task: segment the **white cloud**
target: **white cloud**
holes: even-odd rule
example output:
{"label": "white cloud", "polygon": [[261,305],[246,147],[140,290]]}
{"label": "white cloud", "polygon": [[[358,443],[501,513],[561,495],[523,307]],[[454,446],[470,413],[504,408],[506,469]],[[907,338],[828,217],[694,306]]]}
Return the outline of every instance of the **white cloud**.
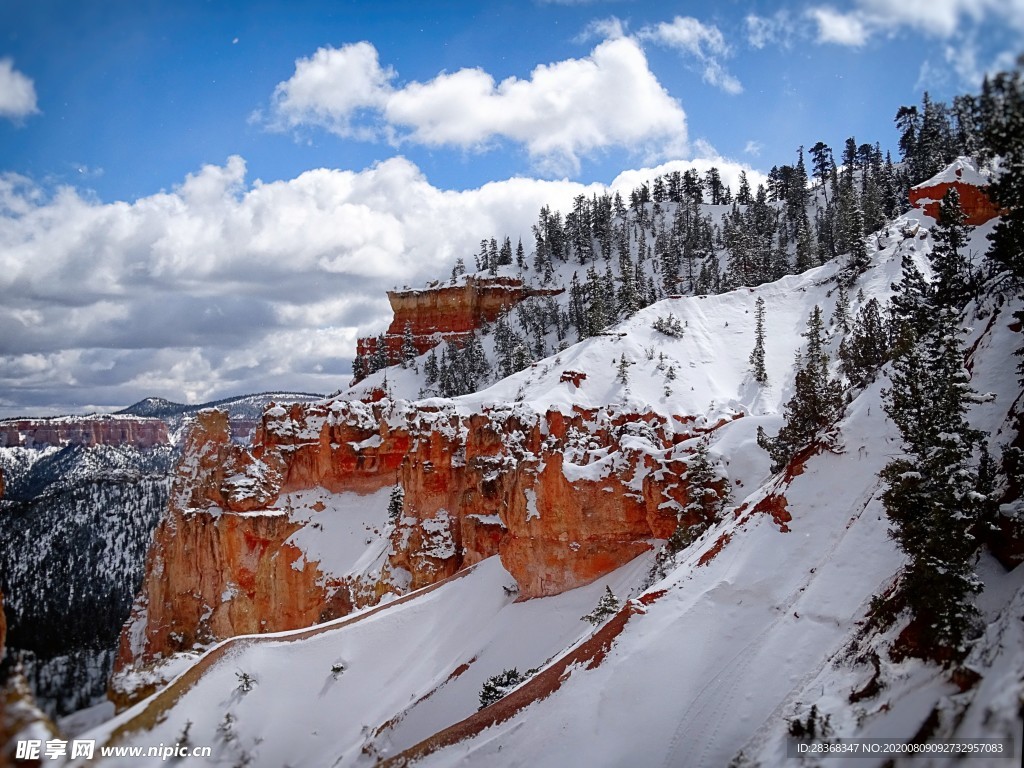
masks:
{"label": "white cloud", "polygon": [[625,36],[625,32],[626,24],[620,19],[614,16],[601,19],[596,19],[590,22],[576,39],[577,42],[585,42],[594,38],[603,39],[615,39]]}
{"label": "white cloud", "polygon": [[13,61],[9,58],[0,59],[0,118],[5,118],[17,120],[39,112],[37,105],[37,98],[33,80],[14,68]]}
{"label": "white cloud", "polygon": [[[1007,71],[1013,68],[1016,57],[1012,51],[1004,51],[995,55],[992,59],[986,62],[981,61],[978,46],[975,37],[971,36],[952,45],[947,45],[944,50],[944,59],[953,69],[960,81],[976,88],[980,86],[985,74],[1001,71]],[[927,61],[919,77],[919,86],[927,87],[931,68]]]}
{"label": "white cloud", "polygon": [[817,24],[818,34],[818,42],[825,43],[832,43],[852,47],[861,47],[868,41],[869,33],[861,16],[855,13],[843,14],[829,7],[810,8],[808,12]]}
{"label": "white cloud", "polygon": [[[531,247],[531,227],[542,204],[566,211],[576,196],[603,193],[603,186],[515,177],[461,192],[437,188],[409,161],[398,156],[362,171],[312,170],[288,181],[246,182],[244,160],[233,156],[223,166],[209,165],[191,174],[176,189],[130,202],[102,204],[67,187],[49,196],[22,177],[0,176],[0,321],[0,408],[81,404],[124,405],[148,395],[201,401],[236,393],[278,389],[330,392],[347,383],[356,336],[383,330],[392,315],[384,292],[395,285],[417,285],[448,274],[458,256],[471,263],[481,238],[509,236]],[[659,174],[694,166],[702,173],[715,164],[735,190],[741,168],[755,185],[764,178],[746,166],[713,156],[623,173],[611,185],[624,193]]]}
{"label": "white cloud", "polygon": [[273,108],[279,127],[292,127],[305,124],[312,124],[327,128],[342,136],[353,135],[351,119],[362,110],[378,110],[384,107],[391,92],[391,82],[395,77],[394,71],[380,67],[377,49],[369,42],[359,42],[337,49],[329,47],[320,48],[310,57],[297,60],[294,76],[276,86],[273,96]]}
{"label": "white cloud", "polygon": [[748,140],[745,145],[743,152],[753,156],[759,156],[763,148],[763,144],[755,140]]}
{"label": "white cloud", "polygon": [[843,14],[830,6],[818,6],[808,9],[808,15],[817,23],[818,41],[856,47],[864,45],[870,37],[876,34],[892,35],[905,28],[943,39],[957,38],[971,26],[989,20],[996,20],[1007,24],[1019,31],[1024,31],[1024,0],[856,0],[852,10]]}
{"label": "white cloud", "polygon": [[380,67],[376,51],[370,43],[349,44],[340,49],[322,48],[311,58],[297,61],[295,75],[275,88],[272,126],[320,125],[340,135],[368,137],[385,131],[396,144],[407,142],[482,150],[495,140],[506,139],[522,144],[538,166],[556,174],[577,171],[582,155],[613,146],[629,147],[651,156],[678,154],[686,147],[686,119],[682,107],[664,89],[649,68],[644,53],[635,40],[623,37],[601,41],[586,58],[570,59],[536,67],[527,80],[511,77],[498,83],[482,69],[466,69],[440,74],[430,81],[394,87],[395,72]]}
{"label": "white cloud", "polygon": [[790,15],[786,9],[779,9],[769,17],[761,16],[752,13],[745,16],[745,24],[747,31],[747,41],[754,48],[761,49],[770,44],[779,45],[788,49],[792,44],[794,37],[803,32],[801,23]]}
{"label": "white cloud", "polygon": [[730,57],[731,51],[719,29],[713,25],[705,25],[694,17],[676,17],[670,22],[664,22],[643,28],[637,32],[638,39],[657,43],[674,49],[695,58],[702,67],[704,80],[730,94],[737,94],[743,91],[740,81],[726,70],[720,59]]}

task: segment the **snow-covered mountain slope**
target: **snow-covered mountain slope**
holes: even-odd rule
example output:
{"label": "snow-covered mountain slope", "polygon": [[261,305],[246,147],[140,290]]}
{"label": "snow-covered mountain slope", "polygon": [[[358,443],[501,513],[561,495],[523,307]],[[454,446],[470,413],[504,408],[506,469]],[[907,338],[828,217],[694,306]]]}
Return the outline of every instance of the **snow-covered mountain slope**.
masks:
{"label": "snow-covered mountain slope", "polygon": [[[791,720],[809,718],[810,707],[828,719],[835,737],[876,736],[902,741],[944,737],[1013,737],[1014,758],[984,765],[1018,765],[1021,752],[1019,720],[1024,694],[1023,570],[1007,571],[984,552],[977,567],[987,589],[978,600],[987,628],[962,666],[949,669],[887,654],[892,637],[868,629],[871,599],[891,586],[905,558],[891,538],[877,473],[901,450],[901,436],[882,408],[889,370],[860,390],[853,387],[833,444],[812,446],[776,476],[755,437],[758,425],[774,434],[793,386],[793,363],[808,316],[816,304],[830,317],[839,298],[834,264],[796,276],[720,295],[667,299],[638,312],[628,320],[486,389],[451,401],[422,402],[470,413],[511,401],[536,412],[619,403],[712,425],[710,451],[724,462],[735,505],[678,556],[664,578],[654,581],[650,553],[588,585],[553,596],[513,603],[511,577],[494,557],[437,585],[311,630],[227,641],[208,653],[169,687],[90,733],[103,744],[140,745],[180,743],[212,746],[218,760],[259,765],[425,765],[448,766],[788,765],[785,739]],[[1016,435],[1021,392],[1010,362],[1021,333],[1012,316],[1021,300],[996,297],[968,307],[968,368],[981,401],[969,413],[970,422],[987,436],[993,453]],[[899,276],[901,256],[911,254],[926,273],[931,219],[913,211],[876,236],[870,266],[850,289],[850,314],[871,298],[886,299]],[[484,680],[512,667],[539,671],[497,704],[475,712]],[[767,387],[759,387],[749,373],[756,299],[765,302]],[[606,583],[627,604],[596,631],[578,618],[596,605]],[[679,319],[682,336],[653,330],[657,317]],[[969,251],[984,253],[986,226],[973,231]],[[841,339],[833,327],[825,346],[834,353]],[[856,761],[856,766],[884,765],[883,757]]]}
{"label": "snow-covered mountain slope", "polygon": [[[257,765],[372,765],[380,757],[412,745],[453,721],[477,711],[479,690],[487,678],[513,667],[522,672],[542,665],[591,633],[594,627],[579,618],[595,607],[606,585],[622,596],[650,566],[649,555],[611,575],[607,580],[545,600],[515,602],[514,582],[493,557],[447,580],[403,598],[303,632],[236,638],[217,647],[161,692],[87,735],[103,742],[174,744],[186,728],[191,745],[213,745],[215,757],[230,764],[247,761]],[[252,677],[250,691],[240,682],[242,674]]]}
{"label": "snow-covered mountain slope", "polygon": [[[674,298],[657,302],[601,335],[587,339],[484,390],[454,400],[471,408],[508,401],[523,401],[540,411],[550,407],[595,406],[616,401],[669,414],[705,414],[709,419],[738,411],[749,414],[776,414],[792,394],[793,360],[803,343],[802,335],[813,305],[819,305],[827,318],[833,316],[839,297],[837,277],[842,265],[831,261],[820,267],[753,288],[742,288],[722,294]],[[927,228],[933,221],[918,211],[910,211],[882,232],[868,239],[873,264],[849,292],[848,312],[851,316],[872,297],[884,303],[892,294],[892,284],[899,281],[902,255],[911,254],[924,274],[931,274],[926,255],[932,246]],[[750,373],[749,355],[755,344],[755,302],[762,297],[766,310],[765,352],[768,386],[758,387]],[[657,319],[671,315],[683,325],[678,339],[653,328]],[[983,253],[990,224],[973,230],[970,251]],[[565,380],[567,371],[585,372],[586,379],[577,387]],[[618,366],[623,357],[628,363],[627,384],[620,381]],[[667,377],[668,367],[674,367],[675,379]],[[834,359],[839,338],[830,347]]]}

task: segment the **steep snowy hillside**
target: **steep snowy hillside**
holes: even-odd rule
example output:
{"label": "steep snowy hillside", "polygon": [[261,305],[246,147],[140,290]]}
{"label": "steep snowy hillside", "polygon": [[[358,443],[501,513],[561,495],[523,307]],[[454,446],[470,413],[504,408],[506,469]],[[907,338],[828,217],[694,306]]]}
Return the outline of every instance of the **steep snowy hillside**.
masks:
{"label": "steep snowy hillside", "polygon": [[[484,241],[468,268],[460,258],[449,280],[389,292],[396,319],[385,333],[360,340],[352,385],[338,394],[351,400],[383,395],[413,400],[430,395],[455,396],[476,391],[580,341],[599,335],[642,308],[671,296],[720,293],[734,287],[761,285],[828,261],[843,260],[852,243],[906,209],[905,173],[883,160],[880,150],[866,147],[871,160],[850,164],[831,179],[831,193],[823,180],[810,184],[801,152],[795,165],[783,167],[754,192],[747,185],[734,196],[710,175],[703,179],[694,169],[657,178],[631,191],[627,204],[619,194],[577,198],[566,216],[542,207],[531,244],[513,249],[511,242]],[[863,189],[862,227],[854,234],[841,210],[856,196],[844,190]],[[505,287],[503,296],[481,296],[496,287]],[[407,311],[420,302],[418,314]],[[842,207],[836,196],[843,188]]]}
{"label": "steep snowy hillside", "polygon": [[[1011,738],[1013,757],[984,765],[1018,765],[1021,752],[1019,721],[1024,699],[1024,638],[1019,617],[1024,598],[1024,569],[1006,570],[983,548],[977,568],[986,589],[978,599],[983,631],[965,660],[944,667],[895,650],[907,616],[879,630],[873,598],[887,593],[907,559],[892,539],[878,472],[902,450],[900,432],[886,414],[886,390],[893,387],[891,365],[861,386],[848,386],[842,414],[829,439],[816,439],[773,475],[769,456],[758,444],[758,428],[775,435],[794,389],[795,360],[814,306],[836,320],[824,331],[823,348],[835,359],[844,336],[843,313],[852,318],[873,299],[887,301],[906,261],[929,275],[933,219],[912,211],[871,238],[866,270],[841,292],[846,273],[834,263],[757,286],[715,295],[662,299],[627,319],[472,395],[418,402],[397,414],[434,414],[436,428],[497,409],[533,414],[549,430],[553,411],[598,420],[591,409],[617,404],[611,415],[651,413],[681,427],[662,445],[651,430],[624,431],[616,452],[581,431],[562,451],[557,466],[570,483],[613,486],[627,447],[644,459],[626,467],[639,494],[651,492],[640,466],[661,486],[694,472],[699,442],[728,479],[732,503],[674,555],[647,553],[579,588],[517,602],[514,585],[534,587],[523,559],[581,547],[576,537],[520,539],[515,549],[503,546],[521,527],[562,514],[521,485],[496,513],[504,536],[499,553],[443,581],[310,630],[229,640],[210,650],[163,690],[89,733],[104,745],[184,744],[209,747],[222,762],[263,765],[675,766],[786,765],[786,737],[795,722],[827,724],[826,737],[881,737],[902,741],[957,736]],[[967,415],[995,453],[1019,433],[1020,387],[1008,360],[1020,343],[1019,298],[992,293],[967,308],[968,367],[979,401]],[[499,701],[476,711],[485,680],[513,668],[528,677]],[[751,370],[759,299],[764,303],[766,385],[757,383]],[[607,585],[622,605],[595,627],[579,619],[597,606]],[[974,229],[965,250],[980,260],[991,224]],[[316,417],[326,424],[341,404],[328,402]],[[885,765],[881,758],[850,761],[857,766]],[[327,428],[307,439],[329,443]],[[385,554],[374,541],[366,557]],[[520,463],[537,461],[525,448]],[[284,446],[297,454],[305,443]]]}

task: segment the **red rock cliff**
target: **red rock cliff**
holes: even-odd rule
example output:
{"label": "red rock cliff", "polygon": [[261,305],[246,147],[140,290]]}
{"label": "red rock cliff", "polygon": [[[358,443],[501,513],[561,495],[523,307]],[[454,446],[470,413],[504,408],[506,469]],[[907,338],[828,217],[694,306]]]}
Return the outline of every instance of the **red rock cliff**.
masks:
{"label": "red rock cliff", "polygon": [[[542,290],[526,288],[520,279],[506,277],[483,278],[468,276],[456,285],[435,284],[422,289],[389,291],[388,296],[395,316],[384,336],[385,352],[388,366],[400,362],[405,330],[409,326],[413,345],[419,355],[443,341],[461,344],[486,323],[495,321],[501,314],[530,296],[557,294],[562,290]],[[357,341],[357,354],[365,358],[377,353],[380,341],[378,337],[364,337]]]}
{"label": "red rock cliff", "polygon": [[909,201],[912,206],[922,209],[925,213],[933,218],[938,219],[940,202],[950,189],[956,189],[959,196],[961,209],[965,216],[966,223],[973,226],[982,224],[1000,215],[1001,211],[986,194],[988,179],[982,176],[968,159],[960,158],[934,177],[910,189],[909,194]]}
{"label": "red rock cliff", "polygon": [[[675,511],[687,502],[679,444],[694,434],[684,423],[651,414],[621,413],[612,408],[539,413],[513,406],[474,413],[384,400],[376,403],[331,401],[268,408],[251,447],[230,443],[226,416],[218,412],[202,412],[185,445],[168,513],[156,533],[139,602],[122,636],[117,669],[227,636],[298,628],[343,614],[384,594],[427,586],[495,553],[518,582],[522,598],[556,594],[599,578],[650,547],[649,539],[668,537],[677,525]],[[367,494],[397,483],[404,489],[404,509],[390,532],[391,548],[375,584],[331,583],[287,541],[300,525],[274,507],[282,493],[314,488]]]}
{"label": "red rock cliff", "polygon": [[14,419],[0,422],[0,447],[23,446],[29,447],[75,445],[92,446],[96,445],[133,446],[144,449],[169,443],[166,425],[161,419],[118,416],[86,416],[33,419]]}

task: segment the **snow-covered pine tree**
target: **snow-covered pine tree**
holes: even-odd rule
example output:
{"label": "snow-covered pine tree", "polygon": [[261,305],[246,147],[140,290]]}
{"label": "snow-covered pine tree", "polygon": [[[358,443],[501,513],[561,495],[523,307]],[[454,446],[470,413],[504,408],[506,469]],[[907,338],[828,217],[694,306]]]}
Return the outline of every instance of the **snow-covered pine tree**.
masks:
{"label": "snow-covered pine tree", "polygon": [[396,484],[391,489],[388,506],[388,520],[393,524],[397,524],[402,516],[404,501],[404,490],[400,484]]}
{"label": "snow-covered pine tree", "polygon": [[891,461],[880,474],[888,486],[882,497],[889,517],[894,522],[893,537],[909,558],[897,592],[923,627],[922,637],[933,641],[937,649],[963,653],[976,628],[977,611],[970,597],[982,589],[973,569],[979,542],[972,533],[980,510],[977,491],[978,479],[971,465],[972,452],[981,434],[969,427],[965,414],[971,392],[965,372],[957,316],[948,308],[939,311],[927,335],[899,350],[893,360],[892,388],[885,393],[885,409],[902,433],[904,456]]}
{"label": "snow-covered pine tree", "polygon": [[429,354],[426,359],[424,366],[424,377],[426,386],[431,387],[437,382],[439,374],[438,360],[435,349],[431,349]]}
{"label": "snow-covered pine tree", "polygon": [[840,284],[838,288],[837,302],[831,320],[838,330],[844,334],[850,331],[848,308],[849,310],[849,301],[848,294],[844,285]]}
{"label": "snow-covered pine tree", "polygon": [[620,604],[610,587],[606,585],[606,590],[593,611],[581,617],[581,621],[586,621],[596,626],[601,624],[608,618],[618,612]]}
{"label": "snow-covered pine tree", "polygon": [[934,245],[929,257],[934,274],[933,291],[933,301],[938,306],[959,310],[967,301],[972,291],[972,277],[970,267],[964,252],[969,233],[961,207],[959,193],[952,186],[940,202],[938,221],[931,231]]}
{"label": "snow-covered pine tree", "polygon": [[504,697],[509,691],[526,678],[518,672],[517,668],[504,669],[499,675],[492,676],[486,679],[479,694],[480,710]]}
{"label": "snow-covered pine tree", "polygon": [[722,466],[711,458],[709,437],[705,435],[699,439],[693,453],[688,459],[685,477],[688,493],[688,502],[678,514],[680,523],[657,555],[652,575],[659,578],[664,577],[677,554],[691,545],[712,525],[720,520],[724,508],[732,499]]}
{"label": "snow-covered pine tree", "polygon": [[854,198],[846,217],[847,223],[846,235],[849,252],[849,256],[843,278],[847,285],[851,285],[855,282],[856,278],[868,268],[870,262],[864,237],[864,215],[860,203],[856,199],[855,193],[851,193]]}
{"label": "snow-covered pine tree", "polygon": [[902,273],[901,281],[891,286],[895,292],[890,304],[890,336],[893,348],[898,351],[926,335],[933,322],[934,307],[931,297],[932,291],[931,286],[927,283],[910,255],[905,253],[902,257],[901,265]]}
{"label": "snow-covered pine tree", "polygon": [[820,439],[838,418],[842,409],[842,391],[838,382],[829,375],[829,357],[824,348],[824,324],[820,307],[815,305],[809,319],[807,329],[803,335],[807,342],[802,356],[798,357],[798,369],[796,374],[794,394],[784,407],[785,423],[775,438],[768,437],[762,427],[758,429],[758,444],[772,456],[772,472],[777,472],[784,468],[797,452],[811,444],[816,439]]}
{"label": "snow-covered pine tree", "polygon": [[617,380],[624,386],[628,386],[629,380],[629,368],[633,363],[625,357],[624,353],[621,353],[617,366]]}
{"label": "snow-covered pine tree", "polygon": [[751,372],[755,381],[759,384],[763,385],[767,383],[768,379],[765,363],[764,335],[765,329],[764,323],[765,319],[765,303],[762,297],[758,297],[755,303],[755,344],[749,358]]}
{"label": "snow-covered pine tree", "polygon": [[410,364],[418,355],[418,351],[415,345],[411,322],[406,320],[403,332],[401,351],[401,367],[408,368]]}
{"label": "snow-covered pine tree", "polygon": [[889,358],[889,334],[879,302],[874,297],[861,307],[854,320],[849,334],[842,341],[838,353],[841,371],[854,386],[864,386],[873,379],[876,372]]}

